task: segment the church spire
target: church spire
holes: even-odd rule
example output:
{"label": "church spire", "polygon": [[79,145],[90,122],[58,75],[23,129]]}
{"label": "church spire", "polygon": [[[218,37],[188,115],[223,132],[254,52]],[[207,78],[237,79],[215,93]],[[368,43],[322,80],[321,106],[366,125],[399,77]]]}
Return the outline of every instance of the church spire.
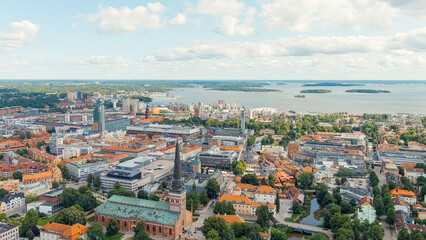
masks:
{"label": "church spire", "polygon": [[175,156],[174,165],[174,171],[172,184],[171,189],[172,192],[176,193],[180,193],[185,192],[184,185],[182,180],[181,169],[180,153],[181,149],[181,140],[179,137],[176,142]]}

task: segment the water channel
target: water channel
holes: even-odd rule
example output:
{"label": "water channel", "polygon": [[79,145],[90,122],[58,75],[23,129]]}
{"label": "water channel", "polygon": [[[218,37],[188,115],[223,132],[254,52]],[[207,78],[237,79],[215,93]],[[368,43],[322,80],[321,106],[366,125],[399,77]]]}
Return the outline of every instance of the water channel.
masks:
{"label": "water channel", "polygon": [[319,226],[317,225],[321,224],[321,211],[323,208],[318,202],[317,198],[313,197],[313,195],[308,195],[309,199],[311,200],[311,204],[310,213],[308,216],[298,220],[297,222],[300,223],[313,226]]}
{"label": "water channel", "polygon": [[[324,208],[318,203],[318,199],[312,195],[308,195],[308,197],[311,201],[310,215],[298,220],[297,222],[300,223],[308,225],[317,226],[321,224],[321,210]],[[287,240],[299,240],[311,235],[296,232],[292,232],[289,236]]]}

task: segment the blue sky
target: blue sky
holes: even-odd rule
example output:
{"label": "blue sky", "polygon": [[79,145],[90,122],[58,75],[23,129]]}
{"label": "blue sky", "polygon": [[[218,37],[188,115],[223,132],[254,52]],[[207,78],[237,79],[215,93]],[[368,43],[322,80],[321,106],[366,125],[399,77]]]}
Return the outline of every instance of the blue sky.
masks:
{"label": "blue sky", "polygon": [[426,1],[422,0],[252,0],[245,1],[231,0],[121,1],[15,1],[2,1],[0,8],[0,79],[289,79],[373,79],[424,80],[426,72]]}

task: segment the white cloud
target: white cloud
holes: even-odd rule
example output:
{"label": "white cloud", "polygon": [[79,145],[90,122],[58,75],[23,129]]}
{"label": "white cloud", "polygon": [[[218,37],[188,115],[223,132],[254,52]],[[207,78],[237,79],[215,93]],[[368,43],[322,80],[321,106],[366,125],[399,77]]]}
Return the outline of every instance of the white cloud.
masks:
{"label": "white cloud", "polygon": [[24,20],[20,22],[13,22],[9,25],[14,29],[8,33],[4,33],[0,32],[0,45],[1,49],[5,52],[12,52],[15,48],[19,47],[25,43],[33,40],[36,36],[38,32],[39,28],[39,24],[35,24],[27,20]]}
{"label": "white cloud", "polygon": [[360,30],[363,26],[367,25],[373,28],[386,28],[392,25],[392,19],[399,14],[399,10],[389,5],[389,3],[382,0],[272,0],[263,4],[261,16],[265,18],[265,26],[270,29],[282,29],[301,32],[308,32],[317,27],[325,27],[336,24],[344,29],[353,29]]}
{"label": "white cloud", "polygon": [[148,59],[159,61],[181,61],[197,59],[235,59],[258,58],[276,57],[293,56],[332,55],[359,53],[387,53],[392,54],[396,52],[402,53],[407,52],[426,52],[426,28],[422,28],[406,33],[398,33],[392,36],[364,36],[360,35],[356,36],[337,37],[333,36],[329,37],[315,37],[301,36],[293,38],[283,38],[276,40],[266,40],[263,42],[231,42],[227,43],[217,42],[192,42],[184,47],[179,47],[172,49],[158,50],[148,57]]}
{"label": "white cloud", "polygon": [[168,24],[177,25],[185,25],[187,23],[186,16],[186,15],[182,13],[178,13],[176,17],[168,22],[170,23]]}
{"label": "white cloud", "polygon": [[243,11],[245,7],[244,3],[240,2],[236,0],[199,0],[196,8],[198,12],[198,13],[207,15],[220,16],[237,16]]}
{"label": "white cloud", "polygon": [[23,61],[17,61],[13,62],[13,65],[22,66],[26,65],[30,65],[31,63],[29,61],[25,60]]}
{"label": "white cloud", "polygon": [[127,66],[127,62],[125,57],[124,56],[112,55],[108,56],[100,55],[93,55],[93,56],[86,58],[65,58],[61,60],[66,64],[77,65],[97,65],[106,67],[113,66]]}
{"label": "white cloud", "polygon": [[246,8],[244,3],[236,0],[198,0],[197,11],[200,14],[210,15],[215,16],[218,20],[216,31],[219,34],[229,36],[250,36],[254,34],[255,30],[252,26],[253,21],[256,13],[256,9],[250,6],[245,13],[245,18],[240,24],[240,15],[244,15],[243,12]]}
{"label": "white cloud", "polygon": [[133,9],[126,7],[119,9],[113,7],[109,7],[105,9],[102,9],[99,13],[93,14],[88,16],[88,20],[93,22],[96,21],[100,21],[100,31],[103,33],[130,34],[134,32],[138,29],[160,29],[164,27],[166,22],[166,18],[162,16],[166,8],[159,2],[153,3],[148,3],[146,7],[141,5],[136,7]]}
{"label": "white cloud", "polygon": [[397,8],[401,9],[402,13],[410,17],[419,18],[426,18],[425,12],[426,10],[426,1],[422,0],[385,0],[388,2],[393,6],[397,7]]}
{"label": "white cloud", "polygon": [[125,58],[122,56],[92,56],[90,59],[90,63],[97,64],[125,64],[126,62]]}
{"label": "white cloud", "polygon": [[240,24],[238,18],[233,16],[224,16],[221,21],[217,28],[217,32],[222,35],[235,36],[249,36],[253,35],[255,31],[254,27],[252,27],[252,23],[254,19],[256,11],[255,8],[250,7],[246,13],[246,17],[242,24]]}

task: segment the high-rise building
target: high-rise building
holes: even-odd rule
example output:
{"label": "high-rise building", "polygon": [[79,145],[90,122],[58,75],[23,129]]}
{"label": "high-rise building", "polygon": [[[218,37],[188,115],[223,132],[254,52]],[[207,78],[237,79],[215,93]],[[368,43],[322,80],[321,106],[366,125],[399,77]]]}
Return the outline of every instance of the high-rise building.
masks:
{"label": "high-rise building", "polygon": [[94,126],[95,126],[93,130],[100,131],[104,131],[105,129],[105,111],[104,106],[102,102],[98,102],[93,113]]}
{"label": "high-rise building", "polygon": [[57,133],[53,133],[51,136],[49,141],[50,153],[57,155],[58,153],[58,149],[60,145],[63,145],[63,137]]}
{"label": "high-rise building", "polygon": [[241,130],[245,130],[245,110],[242,110],[241,113],[240,119],[241,123],[240,128],[241,126]]}
{"label": "high-rise building", "polygon": [[150,109],[148,103],[146,106],[145,115],[145,119],[149,119],[150,117]]}

